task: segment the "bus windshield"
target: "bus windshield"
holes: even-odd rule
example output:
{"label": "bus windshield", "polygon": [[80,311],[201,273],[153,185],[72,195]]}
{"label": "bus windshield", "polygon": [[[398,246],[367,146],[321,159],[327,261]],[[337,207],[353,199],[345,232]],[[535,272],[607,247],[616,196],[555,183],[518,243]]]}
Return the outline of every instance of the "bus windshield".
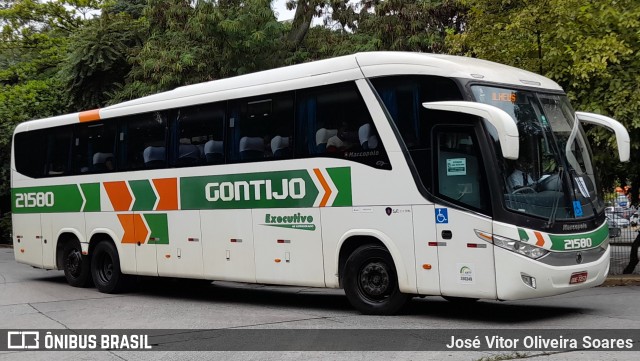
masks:
{"label": "bus windshield", "polygon": [[[602,199],[598,195],[596,180],[591,161],[591,153],[584,134],[566,96],[487,86],[473,86],[472,91],[477,101],[496,106],[510,114],[517,122],[520,138],[519,158],[515,161],[504,159],[497,147],[498,163],[501,171],[503,183],[504,205],[510,210],[548,219],[551,223],[556,219],[574,219],[591,217],[603,210],[604,206]],[[498,137],[493,128],[489,126],[494,140],[494,146],[498,146]]]}

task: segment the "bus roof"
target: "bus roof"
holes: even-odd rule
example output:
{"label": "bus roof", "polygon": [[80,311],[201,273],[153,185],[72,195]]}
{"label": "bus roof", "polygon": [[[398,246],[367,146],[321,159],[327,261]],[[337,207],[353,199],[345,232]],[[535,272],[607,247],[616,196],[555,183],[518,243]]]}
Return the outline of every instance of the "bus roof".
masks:
{"label": "bus roof", "polygon": [[[562,90],[558,84],[547,78],[537,74],[513,67],[484,60],[457,56],[407,52],[364,52],[350,55],[289,66],[207,82],[179,87],[172,90],[109,106],[94,112],[100,119],[171,108],[177,106],[190,105],[308,87],[341,81],[355,80],[363,77],[399,74],[413,74],[436,75],[518,86],[525,86],[555,91]],[[16,132],[78,122],[85,111],[22,123],[16,128]]]}

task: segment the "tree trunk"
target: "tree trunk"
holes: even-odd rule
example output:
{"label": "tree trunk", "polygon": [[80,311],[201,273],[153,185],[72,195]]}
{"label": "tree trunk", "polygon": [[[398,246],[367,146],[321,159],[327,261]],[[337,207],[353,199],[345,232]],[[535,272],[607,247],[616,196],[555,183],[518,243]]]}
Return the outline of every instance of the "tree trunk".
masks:
{"label": "tree trunk", "polygon": [[287,37],[290,50],[294,50],[297,49],[304,39],[310,27],[315,11],[317,1],[311,0],[298,0],[295,13],[292,23],[292,28]]}

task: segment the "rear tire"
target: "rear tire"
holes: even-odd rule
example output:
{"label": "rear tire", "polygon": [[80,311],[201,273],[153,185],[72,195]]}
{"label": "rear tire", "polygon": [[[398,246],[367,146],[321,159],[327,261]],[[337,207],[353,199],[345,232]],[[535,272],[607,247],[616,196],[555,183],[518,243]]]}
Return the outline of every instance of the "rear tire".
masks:
{"label": "rear tire", "polygon": [[411,295],[401,293],[398,286],[398,277],[392,257],[387,250],[379,246],[366,245],[358,248],[351,254],[347,260],[344,270],[343,284],[346,295],[351,304],[363,314],[378,315],[392,315],[397,313],[405,306]]}
{"label": "rear tire", "polygon": [[82,251],[80,243],[76,240],[66,242],[62,249],[62,264],[65,277],[69,285],[76,287],[90,287],[92,284],[90,258],[87,256],[82,255]]}
{"label": "rear tire", "polygon": [[108,241],[101,241],[95,248],[93,252],[91,264],[91,273],[96,287],[100,292],[112,294],[123,292],[130,284],[131,277],[123,274],[122,275],[117,250],[114,244]]}

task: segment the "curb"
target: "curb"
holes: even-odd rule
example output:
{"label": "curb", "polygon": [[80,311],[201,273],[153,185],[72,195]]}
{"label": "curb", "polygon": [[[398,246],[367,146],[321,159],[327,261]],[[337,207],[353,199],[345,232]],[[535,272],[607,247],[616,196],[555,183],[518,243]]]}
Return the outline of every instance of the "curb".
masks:
{"label": "curb", "polygon": [[599,287],[627,286],[633,286],[640,285],[640,275],[634,274],[627,275],[622,275],[608,276],[604,283]]}

